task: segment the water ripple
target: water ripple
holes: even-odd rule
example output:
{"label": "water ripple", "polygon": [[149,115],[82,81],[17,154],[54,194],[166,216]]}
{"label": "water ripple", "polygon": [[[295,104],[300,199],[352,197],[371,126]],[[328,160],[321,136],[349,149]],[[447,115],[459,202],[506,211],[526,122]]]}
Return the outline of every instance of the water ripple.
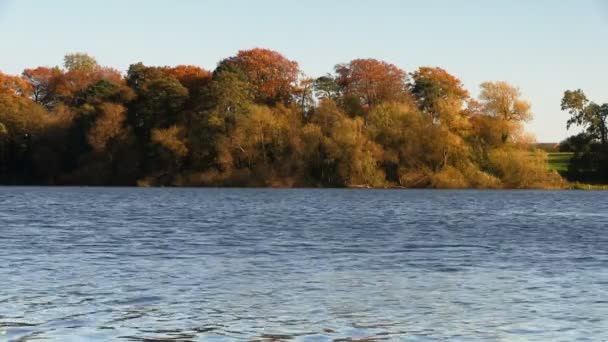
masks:
{"label": "water ripple", "polygon": [[142,341],[463,341],[518,340],[539,341],[608,340],[608,201],[602,192],[299,190],[233,189],[22,188],[0,188],[0,273],[4,276],[0,292],[0,341],[54,340],[58,341],[109,340]]}

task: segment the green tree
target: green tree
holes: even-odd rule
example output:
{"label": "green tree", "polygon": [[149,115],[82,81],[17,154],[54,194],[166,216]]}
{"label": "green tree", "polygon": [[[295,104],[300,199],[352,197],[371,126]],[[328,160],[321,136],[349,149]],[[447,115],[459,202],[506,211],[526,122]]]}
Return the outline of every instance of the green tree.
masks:
{"label": "green tree", "polygon": [[88,72],[92,71],[99,66],[95,58],[85,53],[73,53],[71,54],[67,54],[64,58],[64,67],[69,71],[88,71]]}
{"label": "green tree", "polygon": [[327,75],[319,77],[315,79],[313,85],[316,97],[322,100],[328,99],[329,100],[337,101],[340,95],[340,87],[336,81],[336,80],[331,74],[327,74]]}
{"label": "green tree", "polygon": [[177,119],[177,115],[182,109],[188,98],[188,89],[183,86],[176,77],[172,75],[162,68],[152,67],[147,67],[140,63],[130,66],[127,75],[127,85],[134,90],[136,97],[130,104],[129,113],[129,119],[135,130],[141,140],[148,140],[152,128],[166,128],[176,123]]}
{"label": "green tree", "polygon": [[571,116],[567,123],[568,129],[573,125],[582,126],[590,137],[599,141],[602,146],[606,146],[608,142],[608,103],[600,105],[590,101],[581,89],[573,91],[566,91],[562,99],[561,106],[562,110],[567,110]]}

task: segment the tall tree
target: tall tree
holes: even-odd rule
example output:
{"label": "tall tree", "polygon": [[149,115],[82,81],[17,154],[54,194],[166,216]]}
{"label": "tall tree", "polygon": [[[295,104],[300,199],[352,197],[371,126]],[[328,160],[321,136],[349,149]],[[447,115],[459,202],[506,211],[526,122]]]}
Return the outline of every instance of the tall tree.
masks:
{"label": "tall tree", "polygon": [[95,58],[87,54],[83,53],[73,53],[71,54],[67,54],[64,58],[64,67],[69,71],[92,71],[99,66]]}
{"label": "tall tree", "polygon": [[567,90],[564,94],[561,104],[562,110],[566,110],[571,114],[571,118],[567,122],[568,129],[573,125],[582,126],[592,139],[597,139],[604,147],[608,142],[608,103],[600,105],[590,101],[581,89],[573,91]]}
{"label": "tall tree", "polygon": [[469,97],[468,91],[464,87],[461,81],[457,78],[441,68],[422,67],[412,74],[412,82],[410,86],[412,92],[421,110],[435,119],[440,119],[446,115],[445,111],[459,111],[463,109],[465,102]]}
{"label": "tall tree", "polygon": [[49,109],[55,105],[57,100],[57,86],[63,76],[63,71],[57,67],[52,68],[44,67],[40,67],[33,69],[25,69],[22,74],[23,79],[32,87],[32,99],[36,102],[44,106]]}
{"label": "tall tree", "polygon": [[340,87],[337,82],[335,78],[331,74],[327,74],[327,75],[319,77],[315,79],[313,84],[315,92],[316,97],[322,100],[327,99],[337,101],[340,94]]}
{"label": "tall tree", "polygon": [[290,60],[279,53],[268,49],[256,48],[249,50],[240,50],[237,55],[224,60],[219,64],[231,64],[243,72],[247,80],[252,86],[256,101],[260,103],[270,104],[274,104],[278,102],[289,103],[292,98],[291,94],[298,77],[299,70],[298,63]]}
{"label": "tall tree", "polygon": [[20,96],[27,97],[31,92],[31,86],[26,82],[22,79],[18,77],[4,74],[0,72],[0,93],[16,96]]}
{"label": "tall tree", "polygon": [[481,105],[485,114],[498,119],[501,123],[501,131],[502,141],[505,142],[511,137],[514,131],[520,127],[522,122],[528,121],[532,119],[531,107],[530,103],[522,99],[519,89],[503,81],[497,81],[495,82],[485,82],[481,84],[481,91],[479,97]]}
{"label": "tall tree", "polygon": [[480,100],[483,106],[485,111],[488,115],[500,118],[506,121],[528,121],[532,118],[531,107],[530,103],[521,98],[521,93],[519,89],[503,81],[497,81],[495,82],[485,82],[481,84]]}
{"label": "tall tree", "polygon": [[154,128],[166,128],[176,123],[177,119],[177,115],[182,109],[188,98],[188,89],[182,85],[176,77],[162,68],[144,66],[141,62],[130,66],[127,75],[127,83],[135,92],[136,96],[135,100],[130,103],[130,121],[141,139],[146,140],[149,138],[150,130]]}
{"label": "tall tree", "polygon": [[406,96],[406,73],[395,65],[374,59],[356,59],[346,64],[338,64],[335,68],[337,76],[336,82],[340,87],[345,95],[355,96],[360,100],[362,105],[367,106],[372,106],[381,102],[398,102],[404,100]]}

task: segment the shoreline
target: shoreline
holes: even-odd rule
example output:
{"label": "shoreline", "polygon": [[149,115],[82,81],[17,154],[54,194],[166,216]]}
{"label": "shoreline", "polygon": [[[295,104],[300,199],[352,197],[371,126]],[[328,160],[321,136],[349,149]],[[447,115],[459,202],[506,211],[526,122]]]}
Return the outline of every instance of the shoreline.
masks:
{"label": "shoreline", "polygon": [[170,186],[164,185],[160,186],[152,185],[140,186],[142,185],[99,185],[77,184],[0,184],[0,188],[17,188],[21,187],[26,188],[110,188],[133,189],[268,189],[287,190],[292,189],[325,190],[336,190],[340,189],[347,190],[410,190],[459,191],[608,191],[608,184],[568,183],[564,188],[537,188],[533,187],[527,188],[455,188],[413,187],[394,186],[376,187],[359,185],[340,187],[290,186],[216,186],[201,186],[191,185]]}

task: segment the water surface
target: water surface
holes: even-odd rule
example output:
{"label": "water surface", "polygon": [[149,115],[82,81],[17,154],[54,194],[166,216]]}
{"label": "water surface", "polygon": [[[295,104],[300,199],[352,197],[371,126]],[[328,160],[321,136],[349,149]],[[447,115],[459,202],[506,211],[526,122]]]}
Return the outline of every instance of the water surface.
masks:
{"label": "water surface", "polygon": [[52,340],[57,341],[210,341],[257,340],[328,341],[354,339],[401,341],[607,341],[608,333],[608,192],[332,190],[61,188],[0,188],[0,341]]}

